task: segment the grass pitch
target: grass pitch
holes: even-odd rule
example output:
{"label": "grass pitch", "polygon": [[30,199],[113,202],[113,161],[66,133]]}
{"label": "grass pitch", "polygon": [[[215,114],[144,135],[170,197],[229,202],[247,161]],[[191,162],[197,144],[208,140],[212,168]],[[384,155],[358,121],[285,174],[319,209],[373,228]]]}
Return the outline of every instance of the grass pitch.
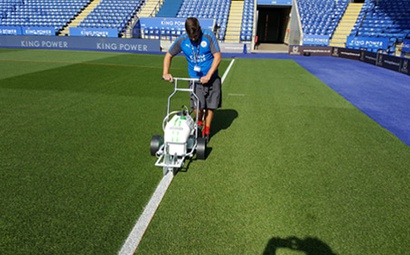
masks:
{"label": "grass pitch", "polygon": [[[296,254],[406,254],[410,225],[409,212],[410,149],[399,140],[291,60],[265,60],[237,59],[223,86],[224,101],[214,120],[209,156],[206,161],[193,160],[176,175],[136,254]],[[0,171],[1,184],[0,191],[0,254],[116,254],[120,248],[162,176],[162,170],[154,166],[155,158],[149,156],[149,143],[152,134],[160,134],[167,98],[173,87],[162,81],[162,56],[66,51],[20,50],[2,49],[0,53]],[[172,60],[174,76],[186,76],[186,66],[183,57]],[[221,65],[221,75],[230,62],[226,58]]]}

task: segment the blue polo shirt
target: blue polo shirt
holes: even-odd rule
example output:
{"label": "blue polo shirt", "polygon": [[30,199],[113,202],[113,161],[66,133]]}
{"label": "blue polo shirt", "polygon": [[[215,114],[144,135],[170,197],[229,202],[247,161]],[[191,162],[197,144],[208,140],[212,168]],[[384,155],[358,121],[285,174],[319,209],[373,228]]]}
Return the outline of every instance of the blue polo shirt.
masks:
{"label": "blue polo shirt", "polygon": [[[182,51],[187,59],[188,65],[188,73],[191,78],[200,78],[206,75],[211,67],[214,58],[213,54],[220,52],[220,49],[217,40],[215,36],[211,31],[207,30],[202,30],[202,35],[198,42],[191,42],[191,41],[186,33],[183,34],[173,43],[168,51],[173,57],[178,54]],[[217,69],[213,76],[218,76],[218,71]]]}

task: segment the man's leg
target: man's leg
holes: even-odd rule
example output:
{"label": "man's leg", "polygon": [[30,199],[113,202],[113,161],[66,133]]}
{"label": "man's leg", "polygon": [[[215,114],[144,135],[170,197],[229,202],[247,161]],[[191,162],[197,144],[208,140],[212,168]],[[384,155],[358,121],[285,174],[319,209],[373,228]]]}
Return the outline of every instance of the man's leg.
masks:
{"label": "man's leg", "polygon": [[[205,116],[203,107],[205,107],[206,103],[205,95],[202,84],[197,83],[195,89],[195,93],[198,99],[198,101],[191,93],[191,107],[194,111],[194,116],[198,116],[197,124],[199,129],[199,131],[198,136],[199,134],[200,136],[204,126],[204,118]],[[199,108],[199,112],[197,114],[197,107]],[[199,104],[199,105],[196,104],[200,103]]]}
{"label": "man's leg", "polygon": [[[204,110],[202,109],[200,109],[198,114],[198,123],[197,123],[200,127],[202,129],[204,125]],[[195,108],[194,110],[194,116],[196,116],[197,115],[197,111]]]}
{"label": "man's leg", "polygon": [[205,124],[203,130],[203,137],[206,137],[208,141],[210,136],[210,131],[212,122],[214,115],[214,110],[212,109],[207,109],[206,112],[205,120]]}
{"label": "man's leg", "polygon": [[217,108],[221,107],[222,100],[221,99],[222,94],[221,93],[221,79],[218,77],[211,81],[212,86],[209,86],[209,93],[206,98],[206,106],[209,107],[205,112],[205,120],[203,132],[203,136],[206,137],[207,141],[209,141],[210,136],[210,132],[212,121],[214,117],[215,111]]}

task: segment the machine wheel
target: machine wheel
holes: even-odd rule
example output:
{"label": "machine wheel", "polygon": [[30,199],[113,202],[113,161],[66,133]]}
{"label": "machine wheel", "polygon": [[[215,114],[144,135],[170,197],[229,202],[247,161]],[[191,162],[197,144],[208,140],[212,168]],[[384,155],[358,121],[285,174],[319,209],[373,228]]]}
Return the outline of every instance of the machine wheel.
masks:
{"label": "machine wheel", "polygon": [[162,144],[163,144],[164,140],[162,136],[160,135],[153,135],[150,144],[150,150],[151,156],[155,156],[157,151],[158,151]]}
{"label": "machine wheel", "polygon": [[198,137],[197,143],[196,154],[198,159],[204,160],[206,157],[206,139],[202,137],[200,137],[199,139]]}

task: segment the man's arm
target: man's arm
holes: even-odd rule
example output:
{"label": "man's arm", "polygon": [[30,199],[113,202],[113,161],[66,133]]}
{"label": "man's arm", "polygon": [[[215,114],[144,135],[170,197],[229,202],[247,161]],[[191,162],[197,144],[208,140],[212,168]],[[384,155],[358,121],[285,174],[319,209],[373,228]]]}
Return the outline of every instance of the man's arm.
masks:
{"label": "man's arm", "polygon": [[171,74],[169,72],[173,56],[169,53],[167,52],[164,57],[163,64],[163,73],[162,78],[167,81],[172,82],[173,82],[173,78]]}
{"label": "man's arm", "polygon": [[209,81],[212,77],[212,76],[217,70],[222,59],[221,53],[219,52],[217,52],[213,54],[214,58],[211,67],[208,72],[205,76],[201,77],[200,81],[204,84],[209,82]]}

